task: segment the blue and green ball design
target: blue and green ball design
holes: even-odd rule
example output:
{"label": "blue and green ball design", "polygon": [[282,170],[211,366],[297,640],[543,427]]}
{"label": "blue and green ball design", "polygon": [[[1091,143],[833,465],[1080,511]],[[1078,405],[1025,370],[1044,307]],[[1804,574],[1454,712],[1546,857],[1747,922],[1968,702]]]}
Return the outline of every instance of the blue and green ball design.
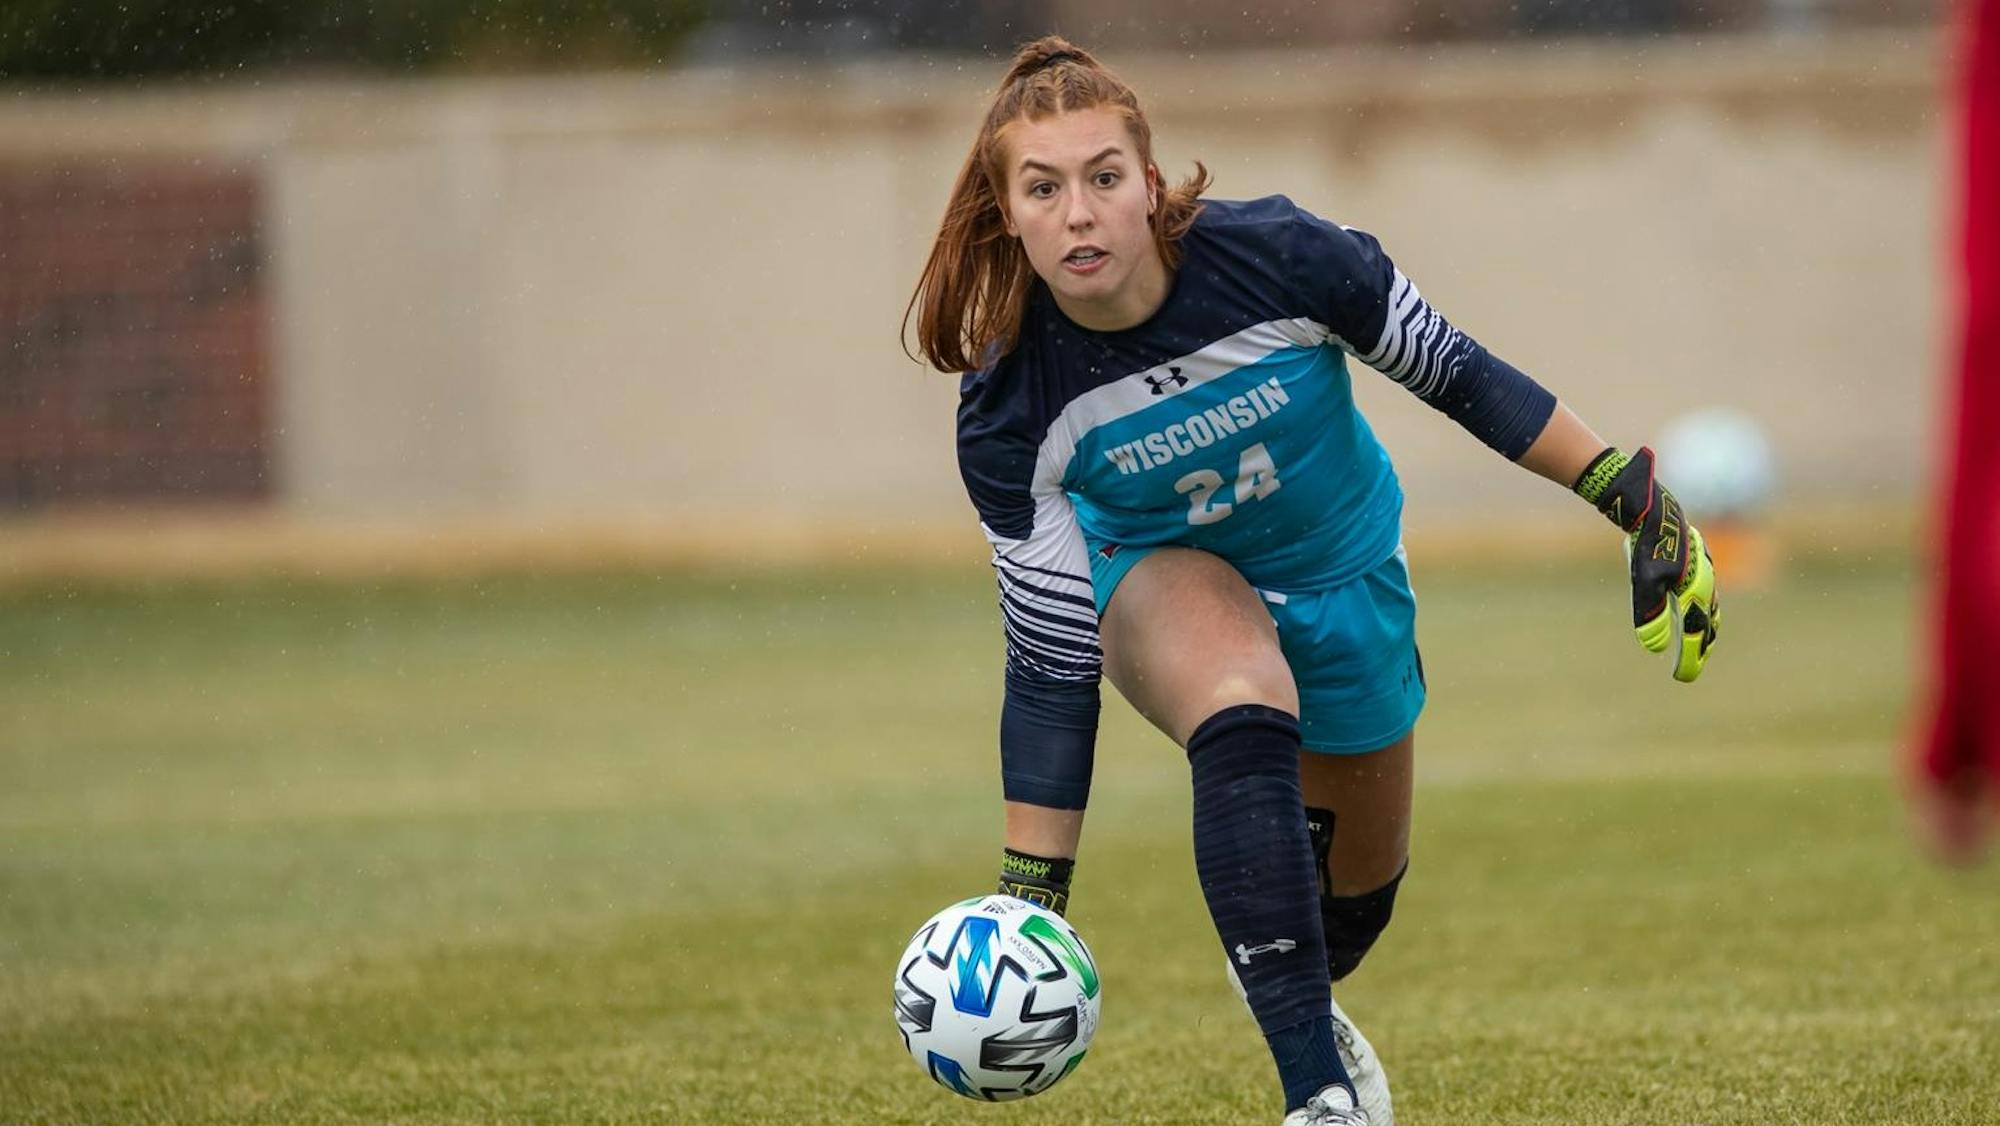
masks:
{"label": "blue and green ball design", "polygon": [[920,926],[899,960],[892,991],[898,1029],[915,1062],[938,1084],[968,1098],[997,1101],[1027,1097],[1049,1089],[1078,1066],[1095,1034],[1101,1002],[1101,983],[1093,957],[1073,927],[1052,912],[1019,899],[996,895],[954,903]]}

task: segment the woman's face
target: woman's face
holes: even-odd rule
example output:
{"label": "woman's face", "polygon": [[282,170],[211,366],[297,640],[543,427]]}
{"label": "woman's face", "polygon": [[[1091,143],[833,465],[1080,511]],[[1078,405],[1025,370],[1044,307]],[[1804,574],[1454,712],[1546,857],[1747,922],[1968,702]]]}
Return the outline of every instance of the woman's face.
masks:
{"label": "woman's face", "polygon": [[1111,108],[1096,108],[1056,115],[1039,121],[1019,120],[1007,126],[1002,138],[1007,156],[1007,231],[1020,239],[1033,269],[1049,286],[1063,311],[1084,327],[1103,330],[1131,327],[1149,317],[1166,295],[1166,273],[1148,220],[1157,203],[1157,174],[1142,162],[1124,118]]}

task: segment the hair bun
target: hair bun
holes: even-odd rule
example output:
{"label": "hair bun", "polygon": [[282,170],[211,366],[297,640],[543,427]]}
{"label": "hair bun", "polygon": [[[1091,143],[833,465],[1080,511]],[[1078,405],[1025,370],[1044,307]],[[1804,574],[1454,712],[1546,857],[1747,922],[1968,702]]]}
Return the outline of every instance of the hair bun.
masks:
{"label": "hair bun", "polygon": [[1016,51],[1008,72],[1002,83],[1003,88],[1048,68],[1067,62],[1090,68],[1098,68],[1097,60],[1086,51],[1060,36],[1051,35],[1024,44]]}

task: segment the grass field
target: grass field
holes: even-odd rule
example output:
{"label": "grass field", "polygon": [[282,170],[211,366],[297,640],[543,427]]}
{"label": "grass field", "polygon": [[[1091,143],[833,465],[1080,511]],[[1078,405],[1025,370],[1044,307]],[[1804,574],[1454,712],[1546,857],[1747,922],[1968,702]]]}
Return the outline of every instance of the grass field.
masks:
{"label": "grass field", "polygon": [[[901,1051],[888,1007],[891,962],[916,923],[947,901],[990,888],[997,858],[998,627],[984,572],[831,570],[343,584],[192,585],[0,593],[0,1118],[9,1121],[465,1121],[1275,1123],[1269,1061],[1225,981],[1192,877],[1185,772],[1176,751],[1111,702],[1073,913],[1105,973],[1104,1026],[1085,1066],[1045,1098],[996,1108],[964,1102],[929,1084]],[[1415,563],[1432,703],[1420,731],[1416,854],[1394,926],[1342,997],[1386,1058],[1404,1123],[1967,1123],[2000,1121],[2000,873],[1934,872],[1908,849],[1887,763],[1906,718],[1914,593],[1907,562],[1831,554],[1801,563],[1771,593],[1730,597],[1725,646],[1702,685],[1680,688],[1630,640],[1615,570],[1553,566],[1488,577]]]}

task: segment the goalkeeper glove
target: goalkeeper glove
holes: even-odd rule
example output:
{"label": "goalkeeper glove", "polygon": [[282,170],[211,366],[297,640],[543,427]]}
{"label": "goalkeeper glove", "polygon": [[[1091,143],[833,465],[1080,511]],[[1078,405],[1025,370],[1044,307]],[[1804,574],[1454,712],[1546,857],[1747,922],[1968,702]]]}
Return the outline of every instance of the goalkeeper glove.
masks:
{"label": "goalkeeper glove", "polygon": [[1673,675],[1677,681],[1692,682],[1700,675],[1719,630],[1719,609],[1714,568],[1699,531],[1688,523],[1677,499],[1654,479],[1654,452],[1644,446],[1631,456],[1611,447],[1597,455],[1573,488],[1627,534],[1633,595],[1634,625],[1640,642],[1649,652],[1665,652],[1678,636],[1679,644]]}

